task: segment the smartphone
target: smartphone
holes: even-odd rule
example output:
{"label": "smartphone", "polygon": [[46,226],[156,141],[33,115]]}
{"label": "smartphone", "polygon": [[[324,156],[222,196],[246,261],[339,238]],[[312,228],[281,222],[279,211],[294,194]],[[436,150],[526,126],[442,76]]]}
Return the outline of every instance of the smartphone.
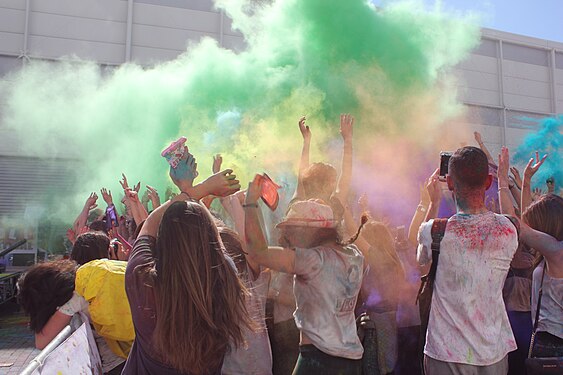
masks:
{"label": "smartphone", "polygon": [[176,168],[179,162],[188,152],[188,148],[185,144],[188,138],[182,136],[180,138],[173,142],[161,152],[161,156],[165,158],[172,168]]}
{"label": "smartphone", "polygon": [[113,228],[119,226],[119,223],[117,214],[115,206],[113,204],[109,206],[108,206],[106,210],[106,221],[105,219],[106,228],[108,231]]}
{"label": "smartphone", "polygon": [[261,187],[261,197],[264,203],[273,211],[277,208],[279,202],[279,198],[278,189],[281,187],[275,183],[265,172],[261,177],[260,183]]}
{"label": "smartphone", "polygon": [[443,151],[441,152],[440,153],[440,162],[439,179],[444,182],[448,173],[448,167],[449,161],[452,155],[452,152],[447,152]]}

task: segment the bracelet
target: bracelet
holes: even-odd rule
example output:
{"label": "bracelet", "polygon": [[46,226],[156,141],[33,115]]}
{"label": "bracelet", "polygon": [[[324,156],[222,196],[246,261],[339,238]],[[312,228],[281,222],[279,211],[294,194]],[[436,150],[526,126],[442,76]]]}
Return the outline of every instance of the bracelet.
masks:
{"label": "bracelet", "polygon": [[191,198],[190,194],[186,193],[188,192],[182,191],[181,190],[180,194],[185,194],[190,200]]}
{"label": "bracelet", "polygon": [[499,186],[498,189],[499,191],[503,189],[505,189],[509,190],[511,189],[507,186]]}
{"label": "bracelet", "polygon": [[417,207],[417,211],[420,211],[424,213],[425,212],[427,212],[427,208],[426,207],[422,205],[418,205]]}
{"label": "bracelet", "polygon": [[258,204],[256,203],[246,203],[242,204],[242,207],[246,208],[249,207],[258,208]]}

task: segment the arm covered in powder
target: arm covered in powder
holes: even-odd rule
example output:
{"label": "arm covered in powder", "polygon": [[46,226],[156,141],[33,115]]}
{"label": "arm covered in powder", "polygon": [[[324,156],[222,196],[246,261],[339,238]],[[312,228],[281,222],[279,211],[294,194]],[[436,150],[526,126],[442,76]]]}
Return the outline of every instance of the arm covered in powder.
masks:
{"label": "arm covered in powder", "polygon": [[289,249],[285,249],[278,247],[269,247],[261,227],[258,213],[259,209],[258,204],[258,200],[260,196],[260,177],[258,174],[249,185],[244,206],[245,212],[245,237],[248,253],[248,257],[260,265],[285,273],[294,273],[295,267],[295,252]]}
{"label": "arm covered in powder", "polygon": [[303,138],[303,144],[299,167],[298,177],[296,190],[294,194],[293,198],[300,198],[304,199],[305,195],[302,179],[305,171],[309,166],[310,160],[310,154],[311,132],[309,126],[305,125],[306,118],[304,116],[300,118],[298,125]]}
{"label": "arm covered in powder", "polygon": [[346,205],[350,188],[352,175],[353,161],[353,131],[354,117],[349,114],[341,114],[340,119],[340,132],[344,141],[341,171],[339,178],[335,195],[343,205]]}

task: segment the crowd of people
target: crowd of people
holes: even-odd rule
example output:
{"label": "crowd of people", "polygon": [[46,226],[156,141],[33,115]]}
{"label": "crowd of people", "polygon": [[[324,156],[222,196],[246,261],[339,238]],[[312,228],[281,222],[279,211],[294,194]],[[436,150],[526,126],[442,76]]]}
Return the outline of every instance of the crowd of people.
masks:
{"label": "crowd of people", "polygon": [[[270,211],[262,203],[264,175],[257,175],[244,191],[232,169],[222,169],[222,156],[214,156],[212,175],[200,183],[193,184],[198,174],[195,157],[187,152],[169,172],[176,189],[168,189],[164,200],[151,185],[142,196],[140,183],[130,186],[125,175],[121,178],[123,211],[120,216],[111,191],[102,188],[100,193],[107,209],[97,209],[98,195],[92,192],[67,235],[73,246],[69,258],[42,263],[29,269],[18,281],[18,301],[29,316],[38,349],[44,348],[78,314],[91,324],[103,367],[97,371],[106,374],[254,374],[258,375],[351,374],[526,374],[526,357],[563,357],[563,198],[556,193],[554,181],[548,181],[548,193],[531,189],[531,180],[547,156],[532,158],[521,175],[510,163],[506,147],[495,161],[477,132],[474,136],[480,147],[465,146],[453,152],[445,174],[438,169],[425,181],[409,228],[391,228],[387,222],[376,219],[364,194],[356,205],[350,197],[363,193],[351,190],[354,118],[346,113],[339,118],[343,146],[341,171],[323,162],[310,163],[309,150],[313,135],[303,116],[298,123],[303,142],[296,189],[282,219],[271,225]],[[415,304],[421,276],[433,268],[431,307],[424,315]],[[455,212],[447,220],[438,220],[439,208],[446,197],[455,203]],[[492,211],[484,196],[493,185],[497,202]],[[436,235],[439,222],[445,223],[442,232]]]}

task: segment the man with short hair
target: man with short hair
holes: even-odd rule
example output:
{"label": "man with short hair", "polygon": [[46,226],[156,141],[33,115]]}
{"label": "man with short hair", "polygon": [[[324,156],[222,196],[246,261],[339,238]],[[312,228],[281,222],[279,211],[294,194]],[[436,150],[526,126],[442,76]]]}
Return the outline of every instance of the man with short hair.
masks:
{"label": "man with short hair", "polygon": [[[485,205],[485,192],[492,184],[492,177],[489,173],[487,157],[478,147],[464,147],[457,150],[450,159],[446,182],[456,201],[457,213],[448,220],[444,236],[441,243],[424,352],[424,366],[426,374],[506,374],[508,370],[507,353],[517,348],[504,305],[502,291],[512,258],[518,246],[517,229],[507,217],[490,212]],[[431,231],[433,219],[420,226],[417,257],[420,264],[431,262]]]}

